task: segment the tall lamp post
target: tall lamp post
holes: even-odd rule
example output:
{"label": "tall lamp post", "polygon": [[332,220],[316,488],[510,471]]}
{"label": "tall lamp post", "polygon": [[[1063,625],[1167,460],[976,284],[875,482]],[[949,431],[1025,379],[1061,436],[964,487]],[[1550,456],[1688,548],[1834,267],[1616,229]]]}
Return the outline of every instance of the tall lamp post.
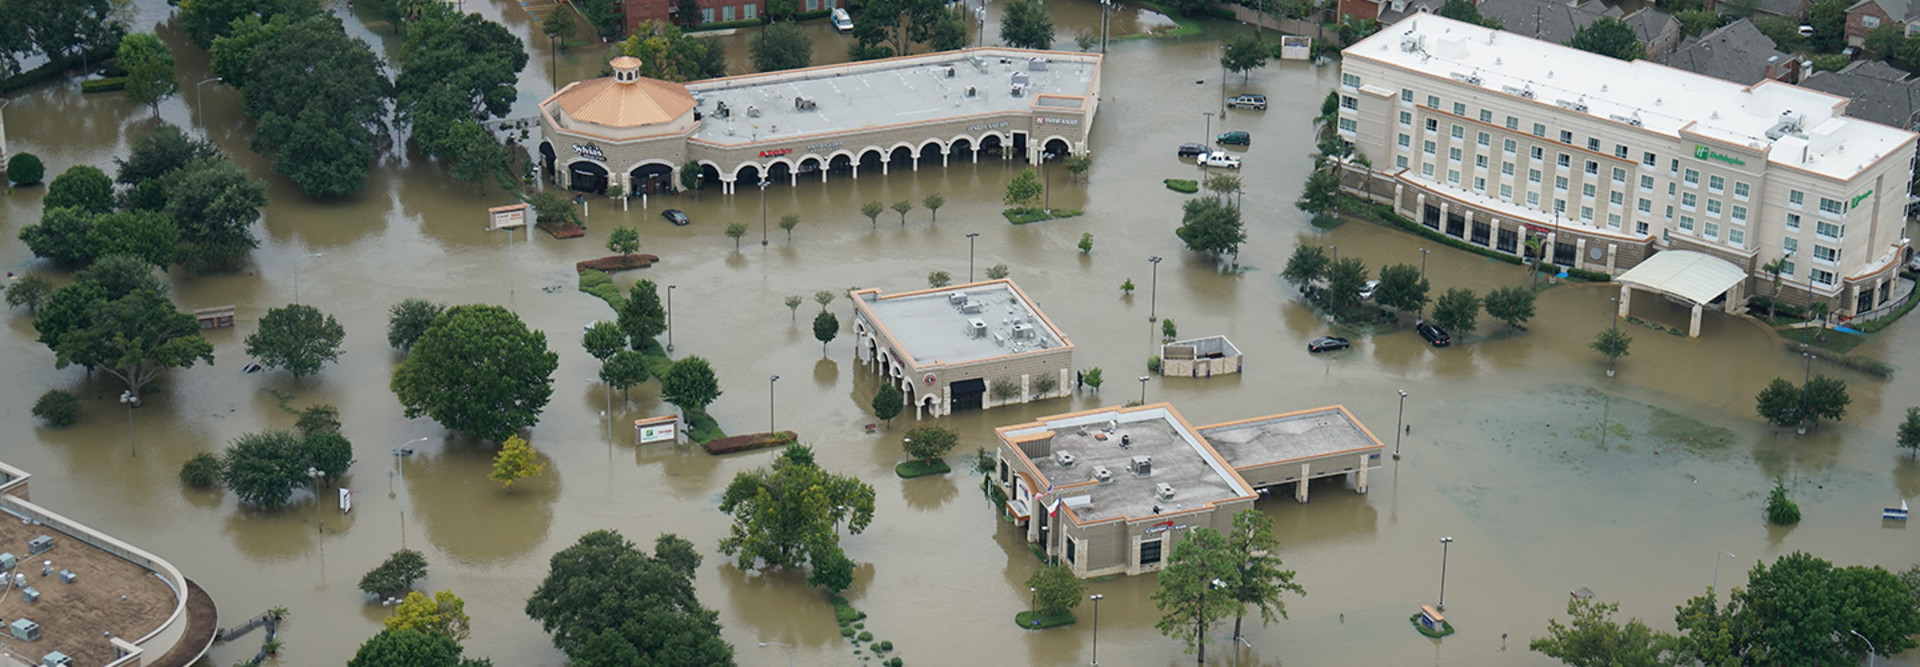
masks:
{"label": "tall lamp post", "polygon": [[[1101,0],[1102,17],[1101,28],[1102,26],[1101,45],[1101,50],[1104,56],[1107,52],[1108,29],[1109,21],[1109,14],[1112,2],[1109,0]],[[1097,666],[1097,657],[1095,663]]]}
{"label": "tall lamp post", "polygon": [[986,12],[983,1],[982,7],[976,8],[976,14],[979,26],[978,33],[978,46],[983,47],[984,43],[985,26]]}
{"label": "tall lamp post", "polygon": [[1436,610],[1444,611],[1444,587],[1447,561],[1448,549],[1453,538],[1449,536],[1438,538],[1443,547],[1443,561],[1440,582],[1440,588],[1439,601],[1436,606]]}
{"label": "tall lamp post", "polygon": [[300,304],[300,269],[305,259],[322,257],[323,253],[316,252],[296,259],[294,263],[294,287],[295,295],[294,304]]}
{"label": "tall lamp post", "polygon": [[402,542],[402,548],[405,549],[406,540],[405,535],[405,521],[404,472],[403,457],[410,457],[416,451],[409,446],[417,442],[424,442],[432,439],[426,435],[408,441],[392,450],[395,460],[395,465],[399,486],[396,492],[396,498],[398,502]]}
{"label": "tall lamp post", "polygon": [[1423,281],[1426,268],[1427,256],[1431,254],[1431,250],[1423,247],[1417,249],[1418,252],[1422,254],[1420,277]]}
{"label": "tall lamp post", "polygon": [[204,123],[204,114],[200,111],[203,104],[203,92],[201,86],[208,82],[221,81],[225,80],[221,77],[211,77],[197,83],[195,87],[196,96],[195,105],[195,124],[199,127],[202,132],[203,137],[206,135]]}
{"label": "tall lamp post", "polygon": [[1039,622],[1036,609],[1037,603],[1037,588],[1030,586],[1030,604],[1028,629],[1033,630],[1037,629]]}
{"label": "tall lamp post", "polygon": [[770,179],[764,178],[757,184],[762,195],[762,213],[763,233],[762,246],[768,245],[766,190],[771,183]]}
{"label": "tall lamp post", "polygon": [[1221,93],[1220,97],[1221,105],[1221,109],[1220,113],[1223,120],[1227,110],[1226,82],[1227,76],[1227,50],[1224,44],[1221,49],[1221,56],[1220,60],[1222,76],[1221,81]]}
{"label": "tall lamp post", "polygon": [[769,432],[774,432],[774,385],[781,377],[777,375],[771,375],[769,385],[769,423],[770,425]]}
{"label": "tall lamp post", "polygon": [[1146,385],[1150,378],[1151,377],[1143,375],[1138,378],[1141,387],[1140,402],[1143,406],[1144,404]]}
{"label": "tall lamp post", "polygon": [[[1197,623],[1198,639],[1196,645],[1198,649],[1197,664],[1205,664],[1205,622]],[[1226,589],[1226,583],[1219,578],[1215,578],[1200,590],[1200,605],[1198,605],[1201,610],[1205,609],[1205,598],[1207,589]],[[1204,611],[1200,615],[1204,618]]]}
{"label": "tall lamp post", "polygon": [[973,282],[974,278],[974,257],[975,241],[981,234],[977,232],[970,232],[965,235],[969,241],[969,283]]}
{"label": "tall lamp post", "polygon": [[1093,645],[1092,661],[1091,663],[1093,667],[1098,667],[1097,653],[1098,641],[1098,617],[1099,602],[1104,598],[1104,594],[1093,594],[1089,598],[1094,604]]}
{"label": "tall lamp post", "polygon": [[1398,390],[1399,398],[1399,408],[1396,423],[1396,434],[1395,449],[1392,457],[1396,460],[1401,458],[1400,450],[1401,446],[1401,436],[1404,429],[1404,404],[1409,394],[1403,389]]}
{"label": "tall lamp post", "polygon": [[[1617,334],[1618,330],[1619,311],[1618,304],[1620,300],[1618,297],[1609,297],[1610,302],[1617,305],[1611,310],[1614,310],[1610,329]],[[1607,377],[1611,378],[1615,376],[1615,364],[1618,355],[1617,354],[1609,354],[1609,365],[1607,371]],[[1614,342],[1618,343],[1617,336]]]}
{"label": "tall lamp post", "polygon": [[1877,649],[1870,640],[1856,630],[1850,628],[1848,632],[1861,639],[1868,644],[1870,650],[1869,655],[1869,667],[1873,667],[1877,653]]}
{"label": "tall lamp post", "polygon": [[672,312],[672,298],[673,292],[678,286],[670,283],[667,287],[667,305],[666,312],[668,341],[665,349],[670,352],[674,350],[672,330],[673,319]]}
{"label": "tall lamp post", "polygon": [[139,404],[139,397],[131,390],[124,390],[119,399],[120,402],[128,407],[129,429],[130,456],[137,457],[137,448],[133,423],[133,408]]}
{"label": "tall lamp post", "polygon": [[1801,355],[1807,359],[1802,389],[1802,407],[1799,415],[1798,434],[1804,435],[1807,429],[1808,413],[1810,405],[1808,388],[1810,384],[1811,362],[1818,357],[1810,352],[1806,343],[1801,343]]}
{"label": "tall lamp post", "polygon": [[1716,591],[1715,595],[1717,596],[1717,579],[1719,568],[1720,558],[1723,554],[1728,557],[1738,557],[1734,554],[1724,550],[1717,550],[1716,555],[1714,574],[1712,582],[1712,588]]}
{"label": "tall lamp post", "polygon": [[324,534],[324,522],[319,491],[319,482],[324,473],[315,467],[309,467],[307,473],[312,480],[314,497],[316,505],[317,532]]}
{"label": "tall lamp post", "polygon": [[[1211,111],[1205,111],[1205,131],[1201,140],[1202,153],[1196,157],[1196,166],[1201,175],[1201,181],[1204,186],[1206,169],[1205,169],[1207,153],[1211,151],[1212,147],[1211,120],[1215,114]],[[1221,114],[1222,118],[1224,123],[1224,114]]]}
{"label": "tall lamp post", "polygon": [[758,642],[759,647],[781,647],[785,649],[789,658],[789,667],[793,665],[793,646],[789,644],[777,642]]}
{"label": "tall lamp post", "polygon": [[1149,256],[1148,261],[1153,265],[1152,274],[1152,286],[1150,294],[1150,322],[1157,321],[1157,268],[1164,258],[1157,256]]}

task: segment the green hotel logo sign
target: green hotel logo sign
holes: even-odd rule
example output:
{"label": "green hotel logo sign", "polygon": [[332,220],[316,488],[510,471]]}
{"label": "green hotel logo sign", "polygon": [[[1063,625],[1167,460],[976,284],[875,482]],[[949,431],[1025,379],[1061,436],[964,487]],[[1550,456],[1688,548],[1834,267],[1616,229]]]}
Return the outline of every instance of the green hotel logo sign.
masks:
{"label": "green hotel logo sign", "polygon": [[1745,166],[1745,161],[1739,158],[1714,151],[1705,145],[1696,145],[1694,155],[1697,159],[1718,161],[1737,166]]}
{"label": "green hotel logo sign", "polygon": [[1858,206],[1861,201],[1872,195],[1874,191],[1870,189],[1852,198],[1849,203],[1849,207],[1850,209]]}

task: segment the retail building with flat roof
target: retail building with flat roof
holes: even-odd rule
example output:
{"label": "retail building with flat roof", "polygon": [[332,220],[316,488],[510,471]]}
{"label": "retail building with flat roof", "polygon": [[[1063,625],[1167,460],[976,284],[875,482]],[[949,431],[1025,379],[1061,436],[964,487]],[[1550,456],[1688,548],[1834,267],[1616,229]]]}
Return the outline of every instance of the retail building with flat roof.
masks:
{"label": "retail building with flat roof", "polygon": [[914,407],[916,418],[991,407],[1069,395],[1073,345],[1011,280],[1002,279],[884,296],[878,288],[854,291],[856,349],[860,362],[900,388],[905,401]]}
{"label": "retail building with flat roof", "polygon": [[1292,484],[1297,501],[1307,502],[1309,480],[1336,476],[1347,477],[1357,493],[1366,493],[1369,469],[1377,468],[1382,445],[1344,407],[1334,406],[1194,428],[1171,406],[1166,403],[1126,408],[1105,408],[1065,414],[997,429],[996,481],[1007,497],[1006,508],[1029,541],[1038,544],[1084,578],[1117,573],[1138,574],[1160,569],[1173,544],[1196,528],[1227,529],[1235,513],[1252,507],[1269,487]]}

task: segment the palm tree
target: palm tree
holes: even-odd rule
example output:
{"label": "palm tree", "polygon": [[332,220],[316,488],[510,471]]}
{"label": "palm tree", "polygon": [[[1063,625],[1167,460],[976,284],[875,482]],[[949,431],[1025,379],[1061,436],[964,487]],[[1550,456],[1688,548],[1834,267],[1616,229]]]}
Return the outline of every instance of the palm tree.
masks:
{"label": "palm tree", "polygon": [[1781,287],[1781,275],[1785,268],[1786,258],[1782,257],[1771,261],[1761,267],[1764,271],[1770,275],[1772,286],[1772,293],[1769,302],[1769,320],[1773,319],[1776,314],[1775,310]]}
{"label": "palm tree", "polygon": [[1537,280],[1540,260],[1544,242],[1541,237],[1529,235],[1524,243],[1527,249],[1532,256],[1532,260],[1529,263],[1533,286],[1537,287]]}
{"label": "palm tree", "polygon": [[1366,169],[1366,180],[1364,184],[1368,205],[1371,206],[1374,202],[1371,193],[1372,167],[1370,159],[1365,154],[1355,154],[1352,161]]}

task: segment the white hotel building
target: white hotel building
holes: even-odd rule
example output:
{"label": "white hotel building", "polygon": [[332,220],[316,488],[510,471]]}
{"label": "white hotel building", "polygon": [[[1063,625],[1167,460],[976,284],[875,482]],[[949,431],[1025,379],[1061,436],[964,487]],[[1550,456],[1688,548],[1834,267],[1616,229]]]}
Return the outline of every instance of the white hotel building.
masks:
{"label": "white hotel building", "polygon": [[[1698,306],[1724,294],[1729,310],[1744,303],[1744,294],[1770,295],[1772,277],[1761,267],[1783,257],[1782,298],[1793,303],[1828,302],[1837,316],[1865,313],[1887,301],[1909,248],[1904,215],[1916,134],[1846,116],[1849,99],[1773,81],[1744,86],[1643,61],[1628,62],[1429,14],[1416,14],[1345,50],[1337,131],[1371,162],[1371,171],[1349,165],[1345,185],[1351,192],[1391,200],[1402,215],[1463,241],[1509,253],[1525,253],[1527,235],[1540,236],[1554,263],[1620,276],[1658,253],[1673,251],[1728,278],[1692,293]],[[1681,293],[1626,276],[1620,281],[1635,287]]]}

